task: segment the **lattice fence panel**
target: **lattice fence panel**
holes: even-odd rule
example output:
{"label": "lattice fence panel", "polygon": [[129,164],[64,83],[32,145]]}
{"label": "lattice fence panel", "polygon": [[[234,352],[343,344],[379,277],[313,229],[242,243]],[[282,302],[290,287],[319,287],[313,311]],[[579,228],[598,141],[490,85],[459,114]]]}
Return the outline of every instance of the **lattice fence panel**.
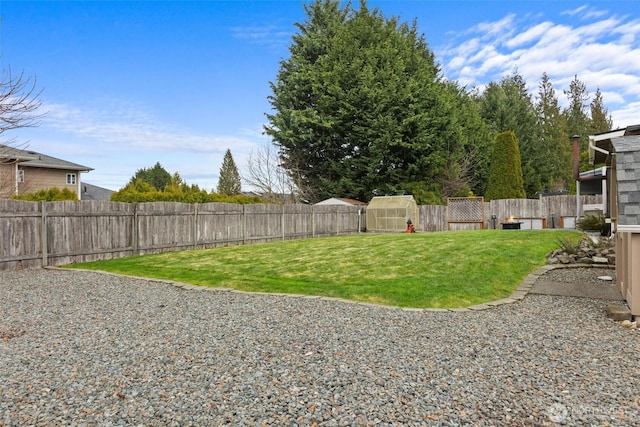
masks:
{"label": "lattice fence panel", "polygon": [[447,199],[448,205],[448,228],[451,229],[451,224],[478,224],[479,228],[484,228],[484,197],[455,197]]}

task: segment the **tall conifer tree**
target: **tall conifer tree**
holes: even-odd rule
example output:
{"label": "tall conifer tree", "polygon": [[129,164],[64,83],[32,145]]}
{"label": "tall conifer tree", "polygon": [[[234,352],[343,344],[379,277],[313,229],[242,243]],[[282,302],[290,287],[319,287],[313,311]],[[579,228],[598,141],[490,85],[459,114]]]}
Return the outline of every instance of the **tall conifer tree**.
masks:
{"label": "tall conifer tree", "polygon": [[514,131],[506,131],[498,134],[496,138],[492,156],[489,181],[485,197],[487,201],[498,199],[525,198],[520,154],[517,140]]}
{"label": "tall conifer tree", "polygon": [[241,178],[230,150],[227,148],[220,171],[217,191],[219,194],[230,195],[235,195],[241,193]]}
{"label": "tall conifer tree", "polygon": [[572,189],[575,185],[572,175],[571,156],[571,146],[567,130],[566,119],[562,112],[552,84],[547,74],[543,73],[539,86],[536,107],[540,137],[541,152],[545,160],[544,165],[546,166],[541,172],[541,180],[544,184],[543,191],[550,191],[562,189]]}
{"label": "tall conifer tree", "polygon": [[[366,201],[376,194],[395,194],[416,189],[423,195],[421,201],[441,201],[446,192],[459,191],[464,185],[446,189],[440,179],[453,168],[460,169],[452,174],[456,179],[462,176],[464,161],[473,169],[487,162],[468,160],[469,153],[486,156],[489,150],[474,150],[468,146],[476,140],[467,133],[457,109],[461,102],[442,79],[434,55],[417,29],[417,23],[402,23],[396,18],[386,18],[376,9],[370,10],[362,0],[357,11],[349,3],[342,9],[338,0],[317,0],[305,6],[308,21],[297,25],[299,31],[293,38],[290,57],[282,62],[269,99],[274,112],[267,115],[268,123],[265,130],[279,150],[282,163],[306,194],[314,194],[310,199],[319,200],[330,197],[350,197]],[[467,176],[478,176],[480,172],[473,170]]]}

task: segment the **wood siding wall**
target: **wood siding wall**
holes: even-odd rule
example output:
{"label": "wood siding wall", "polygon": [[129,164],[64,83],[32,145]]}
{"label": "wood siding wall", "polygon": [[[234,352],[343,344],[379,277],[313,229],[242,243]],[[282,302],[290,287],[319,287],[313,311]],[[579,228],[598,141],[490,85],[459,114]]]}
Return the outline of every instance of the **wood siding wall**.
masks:
{"label": "wood siding wall", "polygon": [[[135,204],[100,201],[30,202],[0,199],[0,270],[51,266],[161,252],[328,236],[343,234],[353,234],[366,229],[365,209],[349,206],[271,205],[267,204],[243,205],[217,203],[201,204],[188,204],[163,202]],[[576,196],[554,196],[533,200],[520,199],[485,202],[485,228],[493,228],[491,215],[496,214],[498,223],[511,216],[518,218],[546,218],[547,228],[560,227],[559,217],[576,215]],[[420,206],[420,231],[447,231],[448,206]],[[582,203],[600,203],[602,196],[582,196]]]}
{"label": "wood siding wall", "polygon": [[[66,188],[79,194],[79,184],[81,181],[81,172],[73,170],[61,170],[45,168],[38,168],[19,165],[19,169],[24,170],[24,182],[18,184],[18,194],[32,193],[40,190],[44,190],[56,187],[60,189]],[[67,184],[66,179],[68,173],[75,174],[76,178],[76,184]]]}

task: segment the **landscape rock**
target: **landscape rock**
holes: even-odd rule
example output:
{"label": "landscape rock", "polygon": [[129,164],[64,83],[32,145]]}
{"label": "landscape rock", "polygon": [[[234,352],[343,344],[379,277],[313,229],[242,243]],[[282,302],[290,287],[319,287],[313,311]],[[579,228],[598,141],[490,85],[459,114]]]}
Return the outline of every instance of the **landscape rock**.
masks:
{"label": "landscape rock", "polygon": [[615,265],[616,256],[615,253],[615,240],[612,238],[607,239],[603,238],[597,244],[588,238],[583,238],[573,247],[565,247],[551,251],[546,255],[547,263],[552,265],[559,264],[567,265],[570,264],[603,264]]}
{"label": "landscape rock", "polygon": [[613,320],[618,321],[624,321],[626,320],[631,321],[632,317],[631,313],[628,307],[620,305],[609,305],[606,309],[606,313],[607,317]]}

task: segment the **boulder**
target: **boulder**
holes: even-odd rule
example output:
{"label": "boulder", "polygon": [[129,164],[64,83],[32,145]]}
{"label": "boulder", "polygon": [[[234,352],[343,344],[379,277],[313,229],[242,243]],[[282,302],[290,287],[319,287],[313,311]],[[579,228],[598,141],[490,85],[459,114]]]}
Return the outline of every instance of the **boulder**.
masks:
{"label": "boulder", "polygon": [[630,323],[632,318],[631,313],[628,307],[619,305],[609,305],[606,309],[606,313],[607,317],[612,319],[616,321],[623,321],[628,320]]}

